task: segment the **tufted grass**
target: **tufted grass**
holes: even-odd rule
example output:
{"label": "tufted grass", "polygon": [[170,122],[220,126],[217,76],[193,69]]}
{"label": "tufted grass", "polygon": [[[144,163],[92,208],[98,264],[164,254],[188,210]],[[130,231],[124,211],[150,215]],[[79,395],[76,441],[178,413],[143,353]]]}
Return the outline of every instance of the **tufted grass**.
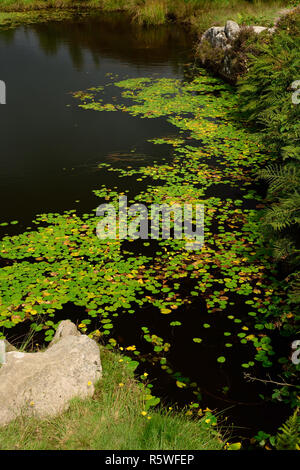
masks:
{"label": "tufted grass", "polygon": [[165,411],[161,409],[149,410],[145,417],[141,413],[145,407],[145,392],[134,378],[133,374],[124,363],[119,363],[121,356],[101,347],[101,355],[104,374],[102,379],[96,387],[94,398],[84,400],[76,399],[71,401],[69,410],[57,417],[44,420],[22,416],[5,427],[0,428],[0,450],[199,450],[220,450],[224,447],[224,443],[216,429],[206,425],[203,419],[191,419],[182,412]]}
{"label": "tufted grass", "polygon": [[152,25],[159,25],[163,24],[167,22],[168,8],[168,4],[167,0],[150,0],[140,5],[135,2],[131,2],[131,7],[129,7],[134,19],[139,23],[147,26]]}

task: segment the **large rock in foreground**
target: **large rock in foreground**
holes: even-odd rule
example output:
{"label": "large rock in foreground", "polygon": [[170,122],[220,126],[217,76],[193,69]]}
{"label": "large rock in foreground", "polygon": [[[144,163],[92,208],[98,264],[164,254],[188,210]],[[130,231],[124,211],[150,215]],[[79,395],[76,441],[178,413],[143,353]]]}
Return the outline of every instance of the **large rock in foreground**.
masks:
{"label": "large rock in foreground", "polygon": [[77,397],[85,398],[94,395],[94,384],[101,378],[102,372],[99,347],[96,342],[84,335],[80,334],[68,325],[65,329],[69,334],[63,336],[44,352],[33,353],[11,352],[6,353],[6,363],[0,368],[0,425],[5,425],[21,414],[42,417],[47,417],[56,415],[67,409],[70,399]]}

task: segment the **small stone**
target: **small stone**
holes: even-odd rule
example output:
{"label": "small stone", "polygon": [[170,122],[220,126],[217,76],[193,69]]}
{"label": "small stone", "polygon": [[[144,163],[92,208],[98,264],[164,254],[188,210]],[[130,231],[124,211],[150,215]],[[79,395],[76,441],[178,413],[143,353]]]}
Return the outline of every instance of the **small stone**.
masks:
{"label": "small stone", "polygon": [[259,26],[252,26],[253,31],[257,34],[259,34],[263,31],[267,30],[268,29],[267,27]]}
{"label": "small stone", "polygon": [[231,20],[228,20],[225,25],[225,29],[224,30],[226,35],[229,40],[233,40],[239,33],[240,32],[240,28],[238,24],[235,22]]}

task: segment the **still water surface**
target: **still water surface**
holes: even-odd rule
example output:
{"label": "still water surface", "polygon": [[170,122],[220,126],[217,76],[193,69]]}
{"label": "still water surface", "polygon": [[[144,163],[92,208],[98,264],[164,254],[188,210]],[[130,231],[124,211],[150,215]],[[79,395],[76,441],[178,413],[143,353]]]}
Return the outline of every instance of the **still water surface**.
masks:
{"label": "still water surface", "polygon": [[[129,154],[134,150],[141,154],[137,164],[162,158],[160,150],[146,141],[175,131],[164,119],[147,120],[131,117],[124,113],[101,113],[87,112],[76,107],[71,92],[109,83],[112,76],[122,79],[128,77],[162,76],[182,79],[184,64],[191,56],[191,41],[185,32],[174,27],[161,28],[157,34],[150,30],[144,30],[115,15],[75,21],[47,23],[0,32],[0,78],[7,83],[7,105],[0,107],[1,138],[0,179],[1,221],[15,219],[28,222],[36,213],[58,211],[79,207],[75,201],[80,200],[80,210],[89,209],[98,203],[91,192],[107,181],[107,175],[95,170],[98,162],[135,164]],[[120,184],[116,177],[110,174],[110,184]]]}

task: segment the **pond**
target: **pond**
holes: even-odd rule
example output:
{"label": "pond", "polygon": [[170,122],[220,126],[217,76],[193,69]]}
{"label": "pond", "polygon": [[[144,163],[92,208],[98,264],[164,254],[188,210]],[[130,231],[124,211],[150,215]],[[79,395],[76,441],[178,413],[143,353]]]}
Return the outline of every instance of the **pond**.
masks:
{"label": "pond", "polygon": [[[1,211],[1,235],[22,234],[37,214],[62,213],[67,210],[76,210],[78,214],[89,213],[99,205],[99,198],[92,190],[100,190],[103,185],[119,193],[126,191],[131,198],[143,191],[153,172],[145,170],[142,178],[135,172],[142,168],[166,168],[173,176],[172,182],[166,180],[166,188],[182,183],[172,164],[179,137],[187,140],[183,150],[191,161],[199,150],[210,143],[203,138],[199,144],[199,132],[206,136],[215,132],[222,123],[212,110],[202,121],[211,127],[196,128],[193,122],[185,128],[177,115],[174,123],[166,118],[165,106],[171,106],[174,114],[179,106],[189,116],[206,108],[197,102],[200,93],[197,83],[188,87],[193,69],[193,38],[183,29],[171,25],[153,29],[142,29],[122,15],[112,14],[21,27],[0,32],[1,78],[7,85],[7,104],[0,107],[1,137],[0,181]],[[227,280],[231,303],[219,286],[219,308],[214,308],[219,320],[211,325],[211,313],[203,295],[193,290],[196,279],[182,276],[175,288],[183,299],[192,293],[192,299],[181,305],[175,303],[176,320],[180,319],[180,329],[164,314],[171,312],[151,298],[157,291],[153,288],[148,306],[128,296],[125,306],[132,315],[120,311],[113,324],[112,335],[121,346],[138,350],[143,359],[137,373],[147,371],[155,393],[166,403],[186,405],[197,400],[202,406],[222,411],[236,427],[235,435],[251,436],[258,430],[275,431],[286,411],[265,403],[261,396],[266,391],[266,385],[246,382],[240,366],[242,356],[248,368],[249,352],[236,343],[228,365],[219,348],[224,334],[234,319],[237,337],[244,338],[246,334],[237,329],[242,320],[234,315],[247,316],[249,308],[236,292],[235,284]],[[221,174],[219,162],[204,155],[206,165],[200,178],[213,179],[206,186],[206,196],[212,200],[209,211],[215,212],[223,199],[232,217],[239,213],[244,182],[250,186],[251,196],[243,207],[250,211],[260,201],[255,199],[252,183],[240,176],[242,183],[230,183],[239,173],[238,166],[230,167],[231,157],[228,152],[228,168],[224,167],[225,180],[217,187]],[[95,307],[87,306],[64,293],[63,300],[49,317],[53,323],[68,317],[80,324]],[[114,107],[114,112],[96,112],[83,108],[99,99],[94,90],[79,102],[75,91],[92,89],[103,86],[106,101]],[[148,94],[137,98],[137,102],[156,103],[150,111],[133,112],[125,108],[133,97],[129,89],[137,83],[135,91]],[[156,257],[157,245],[136,243],[132,248],[135,257]],[[10,339],[19,340],[28,332],[28,322],[15,322],[17,326],[4,332]],[[229,88],[204,76],[210,93],[232,93]],[[10,269],[12,260],[23,256],[15,256],[7,250],[1,265]],[[145,79],[152,81],[147,90],[140,84],[129,79]],[[107,164],[126,173],[122,179],[116,171],[107,171]],[[99,326],[98,317],[92,314],[91,330]],[[151,183],[153,193],[160,180],[155,175]],[[158,358],[150,354],[149,343],[159,352]],[[155,83],[165,88],[159,99]],[[39,253],[34,260],[45,260],[48,255]],[[171,291],[168,284],[162,280],[163,292]],[[234,141],[244,137],[237,128]],[[113,84],[124,80],[121,90]],[[204,325],[200,338],[195,330]],[[247,150],[256,145],[249,139]],[[160,356],[162,351],[168,352],[166,360]],[[122,97],[125,109],[117,105]],[[11,284],[11,296],[18,286]],[[212,267],[215,271],[220,264],[217,260]],[[144,268],[142,261],[134,273]],[[163,264],[157,263],[156,269],[164,269]],[[180,81],[187,84],[178,91]],[[191,109],[185,105],[188,95]],[[209,106],[213,98],[209,97],[205,105]],[[223,145],[228,137],[222,134]],[[214,231],[214,222],[207,225]],[[192,173],[198,169],[196,160]],[[153,138],[161,145],[153,145]],[[37,335],[35,341],[44,341]],[[114,279],[107,276],[106,283]],[[233,345],[227,342],[227,350]]]}

